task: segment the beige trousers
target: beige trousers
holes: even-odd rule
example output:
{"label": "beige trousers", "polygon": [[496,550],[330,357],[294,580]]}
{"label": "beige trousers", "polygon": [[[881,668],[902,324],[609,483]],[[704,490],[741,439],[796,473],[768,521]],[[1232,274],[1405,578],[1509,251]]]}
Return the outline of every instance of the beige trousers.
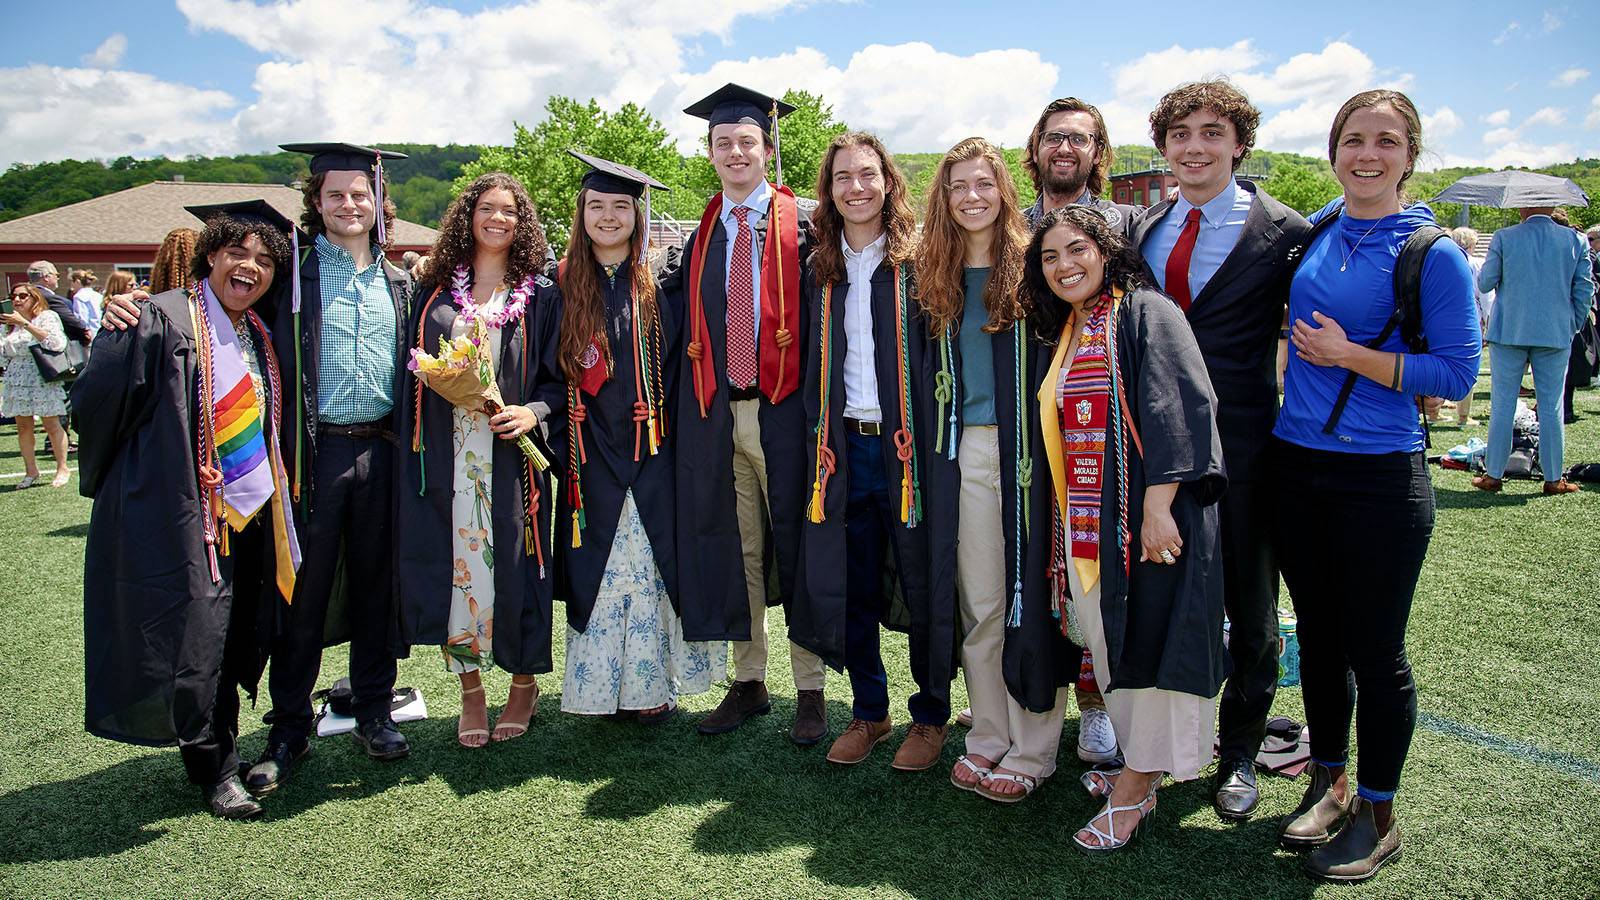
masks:
{"label": "beige trousers", "polygon": [[[765,579],[763,575],[764,536],[762,511],[767,504],[767,471],[761,440],[759,413],[761,399],[730,402],[733,426],[733,445],[732,464],[736,497],[736,514],[741,537],[751,624],[751,641],[732,642],[735,676],[737,681],[765,681],[769,654]],[[791,642],[789,651],[796,690],[822,690],[825,682],[825,667],[820,657]]]}
{"label": "beige trousers", "polygon": [[1002,660],[1005,615],[1012,592],[1006,582],[1005,538],[1002,525],[1001,476],[997,426],[969,426],[963,430],[958,451],[960,482],[957,563],[959,605],[963,628],[962,661],[973,721],[966,739],[966,753],[983,757],[1014,771],[1040,780],[1055,772],[1067,687],[1058,690],[1053,710],[1039,714],[1028,711],[1011,696],[1003,679]]}
{"label": "beige trousers", "polygon": [[1200,770],[1213,756],[1216,697],[1205,698],[1190,694],[1154,688],[1104,690],[1110,683],[1106,644],[1100,606],[1100,586],[1085,592],[1074,566],[1067,566],[1074,603],[1085,639],[1093,656],[1096,678],[1102,688],[1107,711],[1112,720],[1127,767],[1139,772],[1167,772],[1176,782],[1197,779]]}

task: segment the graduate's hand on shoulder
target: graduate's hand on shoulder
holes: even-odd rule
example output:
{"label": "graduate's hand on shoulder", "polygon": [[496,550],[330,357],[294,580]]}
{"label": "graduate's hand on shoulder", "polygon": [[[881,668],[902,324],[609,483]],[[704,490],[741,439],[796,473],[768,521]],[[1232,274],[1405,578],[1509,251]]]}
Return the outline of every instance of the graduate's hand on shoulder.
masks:
{"label": "graduate's hand on shoulder", "polygon": [[490,418],[490,428],[504,440],[514,440],[531,432],[538,424],[537,416],[527,406],[507,405],[501,411]]}
{"label": "graduate's hand on shoulder", "polygon": [[136,289],[130,293],[114,295],[106,299],[102,318],[102,326],[118,331],[126,330],[136,325],[141,314],[137,302],[148,301],[150,296],[147,291]]}

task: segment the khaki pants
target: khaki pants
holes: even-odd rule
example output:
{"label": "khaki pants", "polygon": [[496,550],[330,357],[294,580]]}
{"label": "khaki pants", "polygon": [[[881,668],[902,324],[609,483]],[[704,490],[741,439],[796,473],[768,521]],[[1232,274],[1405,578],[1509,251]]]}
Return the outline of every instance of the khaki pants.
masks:
{"label": "khaki pants", "polygon": [[962,658],[973,723],[966,739],[966,753],[981,756],[1014,771],[1040,780],[1055,772],[1067,688],[1058,689],[1053,710],[1032,714],[1011,696],[1003,679],[1002,660],[1005,616],[1011,593],[1006,582],[1005,538],[1002,526],[1001,477],[997,426],[970,426],[963,431],[958,451],[961,481],[957,554],[958,589],[963,631]]}
{"label": "khaki pants", "polygon": [[[1185,693],[1154,688],[1104,690],[1105,707],[1113,722],[1127,768],[1140,772],[1167,772],[1176,782],[1197,779],[1200,768],[1209,763],[1213,755],[1214,727],[1217,697],[1205,698]],[[1110,684],[1103,625],[1100,608],[1100,585],[1085,593],[1075,568],[1069,560],[1067,570],[1075,607],[1084,636],[1093,657],[1097,681],[1102,685]]]}
{"label": "khaki pants", "polygon": [[[763,512],[767,490],[767,471],[761,440],[759,416],[761,399],[729,402],[733,424],[733,467],[737,520],[741,536],[751,624],[751,641],[732,642],[735,676],[737,681],[765,681],[768,658],[766,584],[763,574],[764,541]],[[790,655],[796,690],[822,690],[825,682],[824,664],[819,657],[791,642]]]}

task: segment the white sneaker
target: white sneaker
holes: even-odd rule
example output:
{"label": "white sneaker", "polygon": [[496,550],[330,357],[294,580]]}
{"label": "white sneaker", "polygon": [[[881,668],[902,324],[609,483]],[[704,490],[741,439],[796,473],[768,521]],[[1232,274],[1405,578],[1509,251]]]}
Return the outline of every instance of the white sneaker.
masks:
{"label": "white sneaker", "polygon": [[1077,752],[1080,759],[1088,763],[1099,763],[1108,762],[1118,757],[1119,752],[1113,723],[1106,711],[1096,708],[1081,710],[1080,727]]}

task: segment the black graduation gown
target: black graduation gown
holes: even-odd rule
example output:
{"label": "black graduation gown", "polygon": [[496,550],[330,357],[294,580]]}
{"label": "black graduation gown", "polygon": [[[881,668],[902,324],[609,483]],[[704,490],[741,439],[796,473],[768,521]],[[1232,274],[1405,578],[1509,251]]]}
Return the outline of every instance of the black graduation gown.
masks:
{"label": "black graduation gown", "polygon": [[[96,736],[142,745],[165,745],[197,739],[209,730],[217,692],[235,687],[221,682],[225,644],[239,651],[229,671],[253,699],[283,602],[277,591],[269,512],[262,511],[263,527],[246,530],[257,542],[231,535],[230,554],[218,556],[221,583],[212,583],[205,544],[197,474],[196,439],[200,420],[195,396],[197,351],[186,291],[174,290],[152,297],[132,329],[101,331],[90,361],[73,387],[74,426],[79,435],[80,492],[93,500],[84,566],[85,728]],[[254,611],[237,619],[252,633],[241,634],[229,625],[234,603],[249,604]],[[259,574],[247,584],[234,582],[235,564]]]}
{"label": "black graduation gown", "polygon": [[[929,469],[936,423],[931,407],[934,369],[929,366],[931,344],[926,323],[912,292],[908,292],[910,399],[925,519],[912,529],[897,523],[891,530],[892,552],[885,554],[883,624],[896,630],[921,632],[927,636],[929,685],[946,685],[952,680],[959,647],[954,561],[954,531],[930,507]],[[850,480],[848,438],[843,422],[845,403],[844,361],[848,346],[844,315],[848,282],[833,285],[829,371],[828,444],[834,455],[835,470],[829,477],[823,494],[825,517],[821,523],[802,521],[801,563],[796,576],[795,597],[789,613],[789,637],[839,671],[844,668],[846,607],[846,522]],[[903,426],[899,401],[894,267],[886,261],[873,273],[871,283],[874,353],[883,429],[883,462],[892,490],[901,483],[902,470],[893,436]],[[806,500],[810,501],[819,436],[817,426],[822,416],[820,340],[823,289],[808,277],[806,290],[808,331],[802,392],[805,406]]]}
{"label": "black graduation gown", "polygon": [[[1231,664],[1221,638],[1224,609],[1219,501],[1226,488],[1221,441],[1215,418],[1216,401],[1201,354],[1182,312],[1168,297],[1152,289],[1140,289],[1125,297],[1118,311],[1118,362],[1129,408],[1143,443],[1143,455],[1131,449],[1126,458],[1130,571],[1125,575],[1114,529],[1118,503],[1116,479],[1105,478],[1102,512],[1105,517],[1101,550],[1101,611],[1107,646],[1108,690],[1154,687],[1206,697],[1216,696]],[[1176,565],[1138,561],[1145,486],[1180,482],[1171,512],[1185,544]],[[1060,621],[1046,619],[1035,609],[1024,624],[1030,628],[1052,627],[1060,634]],[[1108,445],[1105,472],[1119,470],[1114,445]],[[1058,420],[1042,427],[1058,430]]]}
{"label": "black graduation gown", "polygon": [[[750,619],[734,487],[732,425],[726,366],[726,265],[731,248],[720,220],[711,228],[701,287],[717,389],[702,419],[692,377],[679,378],[671,402],[676,484],[675,514],[680,590],[703,598],[705,617],[683,620],[685,641],[750,640]],[[792,596],[803,520],[810,482],[805,461],[803,391],[798,389],[776,405],[760,397],[759,417],[768,481],[768,566],[776,568],[776,593],[769,578],[768,606],[779,604]],[[688,280],[698,241],[705,237],[697,227],[684,244],[683,265],[663,284],[679,321],[688,322]],[[802,286],[809,270],[810,222],[807,206],[799,205],[799,251]],[[683,366],[691,328],[681,327],[671,350],[676,365]],[[801,334],[794,335],[797,362],[801,361],[810,332],[802,309]],[[764,245],[767,217],[756,222],[756,247]]]}
{"label": "black graduation gown", "polygon": [[[605,327],[614,370],[595,396],[581,395],[587,414],[581,428],[585,462],[580,471],[585,520],[580,547],[572,547],[572,509],[565,485],[571,436],[556,449],[563,461],[556,543],[564,557],[564,591],[568,625],[580,632],[585,632],[609,559],[625,497],[630,488],[667,593],[687,626],[693,620],[696,633],[720,630],[721,622],[707,619],[699,597],[682,598],[679,593],[674,522],[673,420],[668,414],[668,436],[656,455],[649,454],[647,435],[639,434],[638,459],[634,457],[636,429],[633,414],[636,399],[631,283],[632,261],[624,261],[610,280],[600,270],[599,285],[605,304]],[[661,317],[662,397],[671,397],[677,368],[676,356],[670,352],[677,329],[677,310],[657,294]]]}
{"label": "black graduation gown", "polygon": [[[432,390],[422,389],[421,453],[410,451],[415,424],[416,375],[407,369],[397,404],[401,409],[402,464],[397,471],[399,511],[396,522],[397,557],[395,565],[400,596],[402,641],[408,645],[443,645],[447,638],[453,574],[453,418],[451,404]],[[546,563],[542,577],[535,549],[526,544],[523,493],[527,467],[515,441],[493,440],[492,508],[493,566],[495,591],[492,654],[496,665],[517,675],[551,672],[552,588],[556,580],[551,530],[560,472],[555,460],[546,472],[534,472],[539,482],[536,534]],[[547,404],[548,444],[560,442],[565,426],[565,392],[555,356],[561,304],[555,283],[537,275],[537,286],[522,318],[503,330],[495,377],[506,405]],[[446,288],[429,302],[418,303],[418,321],[411,324],[412,346],[421,327],[422,347],[434,349],[456,320],[459,311]]]}
{"label": "black graduation gown", "polygon": [[[296,528],[305,529],[306,518],[316,505],[314,475],[320,424],[318,406],[318,371],[321,343],[321,312],[320,263],[314,246],[302,248],[298,269],[302,300],[300,313],[295,313],[288,289],[261,313],[272,325],[274,347],[280,361],[284,391],[291,400],[285,406],[279,431],[290,480],[299,487],[295,502]],[[409,271],[379,258],[396,314],[395,346],[397,363],[393,389],[394,407],[389,417],[390,429],[399,435],[408,346],[408,324],[414,314],[414,284]],[[327,647],[348,641],[355,624],[350,621],[343,598],[350,587],[345,581],[342,542],[337,546],[312,543],[303,548],[303,559],[321,553],[340,554],[327,608],[324,643]],[[383,624],[396,653],[403,654],[397,618]],[[400,479],[394,479],[393,489],[397,504],[402,489]],[[396,446],[394,471],[398,472],[400,448]],[[362,627],[377,627],[377,623],[362,623]],[[392,592],[397,585],[380,586]]]}
{"label": "black graduation gown", "polygon": [[[1048,566],[1051,488],[1042,435],[1037,423],[1034,392],[1050,357],[1026,319],[1021,324],[990,335],[995,381],[995,406],[1001,477],[1001,526],[1004,534],[1007,613],[1020,575],[1025,620],[1042,609],[1047,622],[1054,622],[1050,612]],[[950,399],[941,410],[930,380],[923,402],[929,411],[927,421],[940,420],[941,434],[930,437],[926,481],[935,590],[950,594],[939,603],[957,604],[956,539],[959,527],[960,493],[959,442],[964,436],[962,360],[959,334],[952,333],[947,344],[953,378]],[[1077,676],[1080,650],[1045,627],[1006,628],[1002,668],[1012,695],[1025,707],[1039,713],[1053,708],[1056,689]],[[935,372],[943,360],[938,337],[929,343],[929,364]],[[1018,420],[1018,344],[1022,354],[1022,418]],[[1031,462],[1025,468],[1016,451],[1019,429]],[[1025,478],[1023,514],[1019,519],[1017,485],[1019,474]],[[955,430],[955,445],[951,441],[952,416]],[[979,297],[965,302],[983,303]]]}

